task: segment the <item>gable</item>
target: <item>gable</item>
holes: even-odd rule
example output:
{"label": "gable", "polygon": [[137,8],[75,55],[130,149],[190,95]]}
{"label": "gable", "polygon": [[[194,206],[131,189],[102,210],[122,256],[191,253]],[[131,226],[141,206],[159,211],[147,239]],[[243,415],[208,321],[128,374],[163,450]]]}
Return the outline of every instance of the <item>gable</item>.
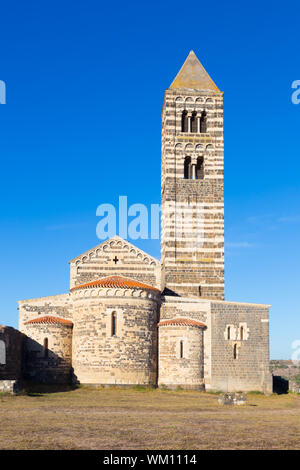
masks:
{"label": "gable", "polygon": [[149,284],[154,287],[160,288],[160,261],[144,252],[127,241],[117,236],[115,236],[70,261],[70,288],[82,284],[108,276],[117,275],[128,277],[135,280]]}

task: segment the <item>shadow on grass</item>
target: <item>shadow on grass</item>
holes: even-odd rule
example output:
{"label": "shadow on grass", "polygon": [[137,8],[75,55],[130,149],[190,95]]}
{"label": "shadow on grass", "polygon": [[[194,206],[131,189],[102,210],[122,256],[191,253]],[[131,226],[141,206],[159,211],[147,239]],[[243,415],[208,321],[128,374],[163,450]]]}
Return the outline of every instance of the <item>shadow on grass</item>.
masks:
{"label": "shadow on grass", "polygon": [[33,397],[41,397],[46,394],[58,393],[69,392],[79,388],[79,385],[75,384],[45,384],[34,382],[24,381],[20,383],[19,388],[20,390],[18,394],[21,395],[25,395]]}

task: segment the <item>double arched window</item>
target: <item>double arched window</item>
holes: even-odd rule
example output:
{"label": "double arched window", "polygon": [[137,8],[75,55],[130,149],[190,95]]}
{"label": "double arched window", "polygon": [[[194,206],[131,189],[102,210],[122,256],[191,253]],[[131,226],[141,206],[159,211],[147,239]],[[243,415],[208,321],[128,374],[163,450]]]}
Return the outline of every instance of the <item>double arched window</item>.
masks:
{"label": "double arched window", "polygon": [[197,179],[199,180],[204,178],[204,158],[202,157],[198,157],[197,162],[196,164],[192,164],[191,159],[191,157],[187,156],[184,161],[184,179]]}
{"label": "double arched window", "polygon": [[191,112],[193,113],[187,113],[189,112],[185,109],[182,113],[181,122],[181,130],[182,132],[191,133],[206,133],[207,131],[207,115],[206,111],[201,112],[203,113],[198,113],[195,111]]}

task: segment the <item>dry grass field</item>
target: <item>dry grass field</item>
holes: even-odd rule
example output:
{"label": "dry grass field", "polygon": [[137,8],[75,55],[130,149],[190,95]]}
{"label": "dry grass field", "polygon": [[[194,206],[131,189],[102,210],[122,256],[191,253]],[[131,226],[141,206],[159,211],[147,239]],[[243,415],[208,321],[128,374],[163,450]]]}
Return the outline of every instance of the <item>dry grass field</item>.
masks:
{"label": "dry grass field", "polygon": [[174,450],[199,449],[300,449],[300,396],[295,394],[265,396],[251,393],[247,397],[247,404],[242,406],[219,405],[217,395],[207,393],[179,391],[175,392],[149,389],[93,389],[82,387],[75,390],[52,393],[39,393],[33,392],[18,396],[0,396],[0,449],[145,449],[149,450],[158,449]]}

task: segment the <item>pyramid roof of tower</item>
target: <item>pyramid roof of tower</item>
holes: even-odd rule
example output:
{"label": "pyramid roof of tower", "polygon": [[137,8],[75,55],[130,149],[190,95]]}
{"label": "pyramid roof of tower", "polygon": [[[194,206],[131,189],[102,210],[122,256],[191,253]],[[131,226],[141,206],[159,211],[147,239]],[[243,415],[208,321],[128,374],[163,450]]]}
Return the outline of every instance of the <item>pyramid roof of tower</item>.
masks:
{"label": "pyramid roof of tower", "polygon": [[178,89],[183,88],[190,89],[203,90],[207,90],[216,92],[220,92],[220,91],[206,71],[198,59],[193,50],[191,50],[184,63],[171,85],[169,89]]}

